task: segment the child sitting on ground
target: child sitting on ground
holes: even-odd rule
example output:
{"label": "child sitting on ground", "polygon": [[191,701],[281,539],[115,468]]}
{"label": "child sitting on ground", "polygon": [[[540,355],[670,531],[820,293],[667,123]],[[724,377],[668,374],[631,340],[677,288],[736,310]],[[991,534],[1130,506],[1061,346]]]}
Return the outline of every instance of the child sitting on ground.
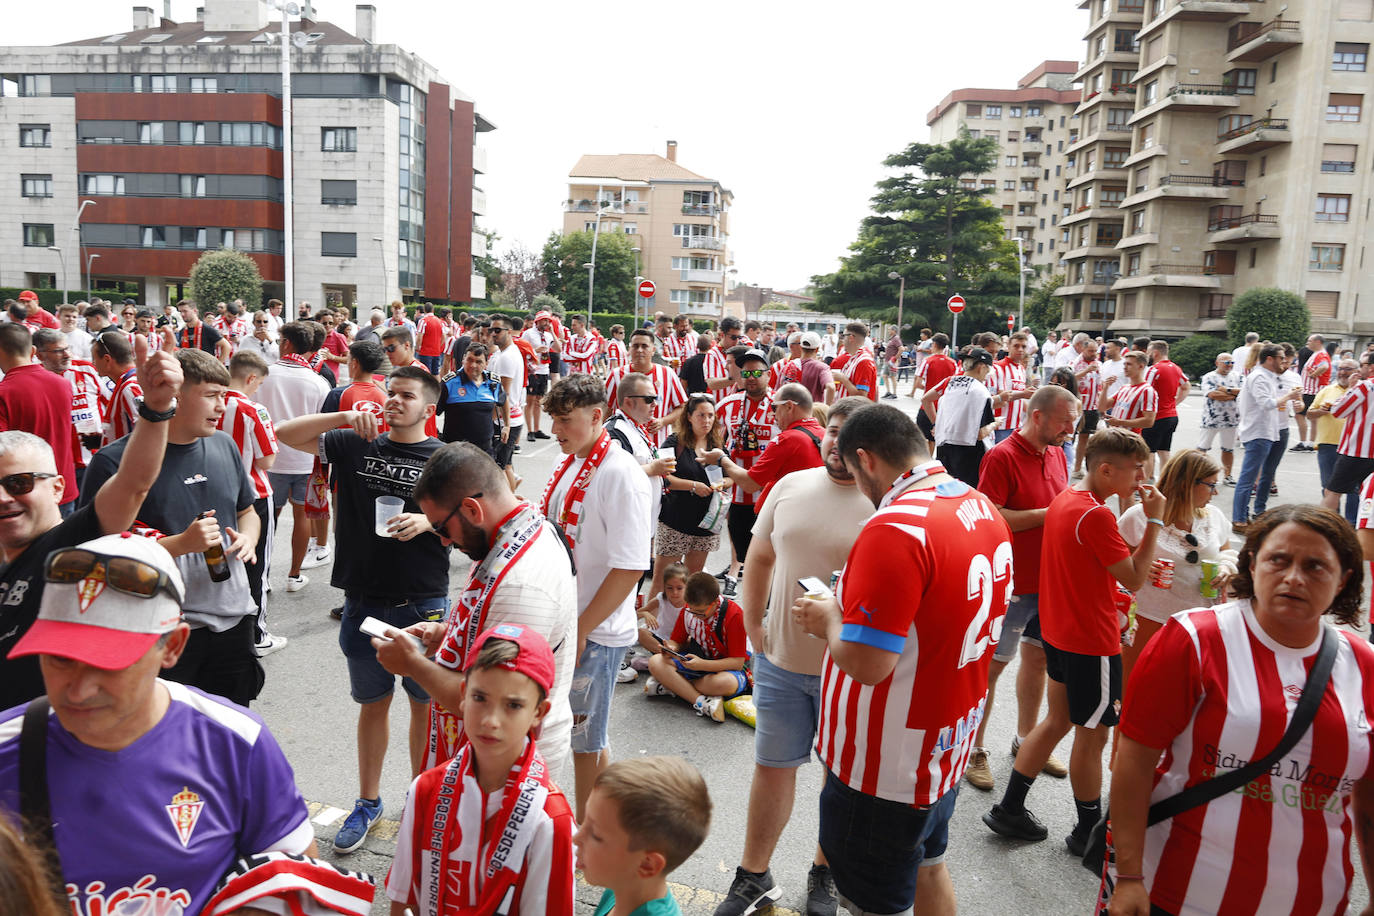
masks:
{"label": "child sitting on ground", "polygon": [[708,716],[717,723],[725,721],[724,700],[752,691],[751,674],[745,669],[749,655],[741,608],[733,601],[721,595],[720,583],[708,573],[698,572],[688,576],[684,593],[686,607],[676,623],[671,637],[649,661],[650,678],[645,682],[645,694],[651,696],[673,694],[692,704],[698,715]]}
{"label": "child sitting on ground", "polygon": [[467,742],[450,762],[422,773],[410,786],[386,888],[393,916],[403,916],[408,906],[415,916],[437,916],[454,912],[572,916],[574,910],[573,815],[566,797],[551,780],[534,740],[551,704],[547,697],[554,681],[554,656],[542,635],[522,625],[500,624],[482,633],[469,651],[460,708]]}
{"label": "child sitting on ground", "polygon": [[677,562],[665,567],[663,578],[663,590],[651,601],[637,611],[640,627],[638,634],[639,646],[648,652],[650,656],[635,656],[630,664],[637,670],[646,672],[648,657],[658,653],[662,647],[660,640],[670,639],[685,603],[685,592],[688,570],[685,564]]}
{"label": "child sitting on ground", "polygon": [[666,876],[684,862],[703,842],[709,830],[712,802],[700,773],[691,764],[678,757],[656,756],[617,761],[598,775],[588,799],[583,820],[573,841],[577,849],[577,863],[588,883],[606,888],[593,916],[681,916],[678,904],[666,887]]}

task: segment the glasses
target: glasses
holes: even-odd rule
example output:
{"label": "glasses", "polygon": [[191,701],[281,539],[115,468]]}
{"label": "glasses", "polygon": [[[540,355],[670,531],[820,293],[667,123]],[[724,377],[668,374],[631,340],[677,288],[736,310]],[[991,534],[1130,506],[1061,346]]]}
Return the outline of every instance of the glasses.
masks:
{"label": "glasses", "polygon": [[45,564],[45,580],[57,584],[76,584],[89,577],[103,578],[106,584],[117,590],[138,597],[151,598],[162,588],[176,600],[181,601],[168,574],[147,562],[127,557],[111,556],[84,549],[73,548],[54,551],[47,558]]}
{"label": "glasses", "polygon": [[1207,486],[1214,495],[1219,491],[1218,484],[1214,481],[1198,481],[1197,485],[1202,486]]}
{"label": "glasses", "polygon": [[[1186,552],[1184,559],[1190,564],[1197,564],[1199,561],[1199,551],[1196,549]],[[1191,533],[1187,533],[1183,539],[1189,546],[1195,548],[1199,547],[1199,542],[1196,536]]]}
{"label": "glasses", "polygon": [[688,401],[690,403],[698,403],[703,402],[712,404],[716,403],[715,397],[707,393],[695,393],[689,396]]}
{"label": "glasses", "polygon": [[21,496],[29,493],[34,489],[36,479],[43,479],[56,478],[58,474],[47,472],[20,472],[0,478],[0,485],[10,496]]}
{"label": "glasses", "polygon": [[632,395],[626,396],[626,399],[638,399],[643,400],[646,404],[653,405],[658,401],[658,397],[655,393],[654,395]]}
{"label": "glasses", "polygon": [[763,376],[767,370],[759,369],[755,369],[751,370],[741,370],[740,374],[742,378],[759,378]]}
{"label": "glasses", "polygon": [[387,345],[383,348],[385,352],[390,353],[394,352],[398,349],[398,345],[393,344],[391,345]]}
{"label": "glasses", "polygon": [[444,535],[447,539],[447,527],[452,518],[455,516],[461,507],[464,500],[468,498],[475,499],[483,498],[484,492],[477,492],[461,499],[456,503],[454,508],[448,514],[439,525],[434,526],[433,530]]}
{"label": "glasses", "polygon": [[69,347],[62,346],[64,347],[52,347],[46,348],[39,352],[46,354],[64,354],[69,352]]}

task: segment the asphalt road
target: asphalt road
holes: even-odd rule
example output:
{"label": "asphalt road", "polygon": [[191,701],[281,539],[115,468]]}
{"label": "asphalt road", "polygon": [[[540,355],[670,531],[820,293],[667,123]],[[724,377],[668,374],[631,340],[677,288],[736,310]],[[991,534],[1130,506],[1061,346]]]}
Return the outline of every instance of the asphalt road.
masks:
{"label": "asphalt road", "polygon": [[[311,806],[324,855],[333,856],[331,840],[358,793],[355,748],[356,713],[329,608],[342,604],[342,593],[328,586],[330,565],[308,571],[310,586],[292,595],[284,592],[285,565],[277,564],[270,610],[273,631],[290,639],[288,646],[264,660],[268,682],[255,707],[264,717],[294,766],[298,784]],[[1050,828],[1050,838],[1041,844],[1021,845],[997,838],[979,820],[1006,784],[1015,719],[1013,692],[1005,689],[992,713],[988,742],[998,789],[988,794],[964,785],[955,814],[947,857],[962,912],[1022,914],[1090,912],[1097,884],[1067,853],[1061,839],[1073,825],[1074,810],[1067,780],[1038,778],[1029,805]],[[617,759],[646,754],[679,754],[700,767],[715,801],[711,834],[701,849],[672,875],[673,889],[685,915],[708,916],[728,887],[741,851],[753,757],[753,729],[731,718],[719,725],[697,717],[686,705],[670,698],[646,699],[638,683],[618,686],[612,713],[612,753]],[[772,862],[773,871],[783,890],[779,913],[803,909],[806,873],[814,851],[821,769],[813,760],[799,770],[797,805]],[[391,720],[392,742],[381,784],[386,813],[362,850],[346,858],[349,865],[384,879],[394,847],[396,822],[410,777],[406,750],[407,702],[397,700]],[[1319,494],[1315,455],[1300,453],[1285,456],[1278,472],[1279,497],[1270,502],[1316,501]],[[526,443],[516,460],[526,498],[537,498],[558,453],[556,442]],[[1176,448],[1195,444],[1202,401],[1194,395],[1182,407]],[[453,592],[465,581],[468,560],[455,551],[451,579]],[[1358,913],[1369,897],[1358,868],[1350,909]],[[589,913],[600,891],[580,886],[581,912]],[[288,548],[290,522],[286,521],[275,539],[279,558]],[[711,558],[707,570],[718,571],[728,559],[728,546]],[[1229,511],[1232,489],[1223,487],[1216,500]],[[917,403],[902,397],[892,404],[913,414]],[[374,914],[389,912],[379,888]],[[1068,761],[1069,741],[1058,747],[1059,758]],[[1015,672],[1009,668],[1001,682],[1009,687]]]}

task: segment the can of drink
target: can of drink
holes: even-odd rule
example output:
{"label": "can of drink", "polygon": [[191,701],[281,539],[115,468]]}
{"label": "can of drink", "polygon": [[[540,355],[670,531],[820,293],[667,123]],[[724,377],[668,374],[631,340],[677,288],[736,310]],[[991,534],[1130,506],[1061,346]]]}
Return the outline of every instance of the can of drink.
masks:
{"label": "can of drink", "polygon": [[1215,599],[1220,596],[1219,591],[1212,583],[1219,573],[1220,567],[1219,562],[1208,560],[1201,560],[1200,565],[1201,581],[1200,586],[1200,593],[1204,598]]}
{"label": "can of drink", "polygon": [[1174,575],[1175,567],[1174,561],[1165,559],[1157,559],[1152,569],[1151,584],[1160,589],[1164,590],[1171,589]]}

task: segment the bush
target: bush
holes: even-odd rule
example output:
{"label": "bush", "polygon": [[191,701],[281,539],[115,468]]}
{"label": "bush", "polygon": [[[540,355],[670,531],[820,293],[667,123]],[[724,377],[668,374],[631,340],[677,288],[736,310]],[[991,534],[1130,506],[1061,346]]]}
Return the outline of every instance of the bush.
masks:
{"label": "bush", "polygon": [[247,254],[231,249],[220,249],[206,252],[193,265],[190,272],[189,296],[203,309],[213,307],[216,303],[240,299],[251,309],[262,305],[262,278],[256,264]]}
{"label": "bush", "polygon": [[[121,302],[126,294],[114,289],[104,289],[91,292],[83,290],[71,290],[67,292],[69,302],[89,301],[93,295],[110,301]],[[33,289],[37,296],[40,306],[52,313],[63,301],[63,291],[58,289]],[[20,293],[29,287],[0,287],[0,301],[11,299],[17,300]]]}
{"label": "bush", "polygon": [[1259,339],[1277,343],[1288,342],[1300,347],[1305,343],[1310,331],[1311,314],[1304,300],[1294,293],[1276,288],[1252,288],[1237,296],[1227,311],[1226,319],[1230,348],[1243,345],[1246,334],[1252,331],[1259,334]]}
{"label": "bush", "polygon": [[1170,344],[1170,359],[1178,365],[1190,379],[1197,379],[1215,368],[1215,358],[1219,352],[1232,349],[1223,337],[1213,334],[1195,334]]}
{"label": "bush", "polygon": [[531,314],[546,310],[558,317],[561,321],[566,319],[566,312],[563,301],[556,296],[548,293],[540,293],[533,298],[530,307]]}

